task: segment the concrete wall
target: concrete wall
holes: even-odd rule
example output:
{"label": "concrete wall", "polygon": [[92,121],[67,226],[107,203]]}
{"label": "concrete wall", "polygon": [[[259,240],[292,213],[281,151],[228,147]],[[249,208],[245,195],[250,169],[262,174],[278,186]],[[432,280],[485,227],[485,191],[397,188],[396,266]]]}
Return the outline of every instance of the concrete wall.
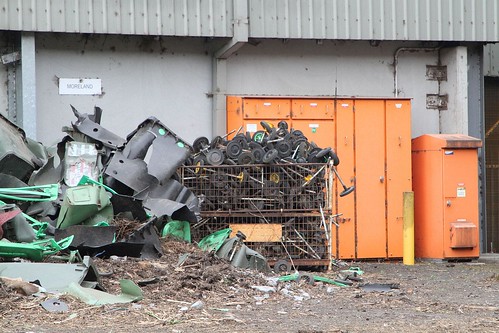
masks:
{"label": "concrete wall", "polygon": [[[211,55],[213,44],[202,39],[170,39],[166,38],[113,36],[42,34],[37,34],[36,70],[38,122],[37,139],[47,145],[59,140],[62,136],[61,127],[69,125],[76,120],[70,108],[70,104],[82,113],[92,113],[94,105],[103,108],[102,126],[124,137],[133,130],[147,117],[155,116],[178,135],[191,143],[198,136],[211,134]],[[83,95],[58,95],[58,78],[98,78],[102,80],[102,96]]]}
{"label": "concrete wall", "polygon": [[[426,65],[438,65],[438,50],[424,49],[417,43],[382,42],[377,46],[371,46],[369,42],[363,41],[358,42],[324,41],[319,45],[314,41],[293,41],[283,42],[277,41],[264,41],[256,45],[246,45],[227,61],[227,94],[258,95],[330,96],[394,97],[395,85],[399,97],[412,97],[412,132],[414,137],[426,133],[439,133],[439,111],[426,109],[426,94],[438,94],[438,82],[426,80]],[[397,72],[395,76],[393,65],[396,56]],[[405,48],[397,52],[400,47]]]}
{"label": "concrete wall", "polygon": [[[47,145],[59,140],[62,136],[61,127],[70,125],[75,119],[71,111],[70,103],[81,112],[92,113],[94,105],[104,109],[102,126],[124,137],[148,116],[155,116],[181,137],[190,142],[202,135],[212,138],[212,89],[213,67],[212,54],[224,44],[221,40],[86,35],[36,34],[37,139]],[[426,65],[438,65],[440,51],[414,42],[383,42],[377,44],[361,41],[264,40],[245,45],[226,61],[227,75],[223,75],[229,95],[315,96],[412,97],[412,137],[427,133],[438,133],[442,128],[439,111],[426,109],[426,94],[438,94],[442,86],[437,82],[426,79]],[[98,78],[102,80],[103,94],[99,96],[58,95],[58,78]],[[448,73],[467,65],[462,61],[456,61],[456,48],[450,48],[440,62],[449,66]],[[448,85],[456,86],[449,90],[449,100],[466,85],[465,77],[449,75]],[[5,89],[0,90],[0,110],[6,110]],[[461,112],[466,112],[465,105],[456,100],[454,106],[462,106]],[[460,54],[466,54],[466,48],[460,48]]]}

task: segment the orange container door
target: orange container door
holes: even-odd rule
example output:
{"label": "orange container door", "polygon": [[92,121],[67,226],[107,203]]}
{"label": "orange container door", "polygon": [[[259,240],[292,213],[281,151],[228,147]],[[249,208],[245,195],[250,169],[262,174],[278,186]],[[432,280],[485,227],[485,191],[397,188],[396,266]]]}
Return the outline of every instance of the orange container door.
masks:
{"label": "orange container door", "polygon": [[318,119],[322,120],[334,118],[334,104],[333,100],[319,99],[293,99],[292,102],[292,119]]}
{"label": "orange container door", "polygon": [[[234,130],[238,130],[242,124],[243,114],[242,101],[242,97],[237,97],[229,96],[226,101],[227,117],[226,121],[227,123],[227,133],[228,133]],[[228,138],[232,138],[235,134],[231,134]]]}
{"label": "orange container door", "polygon": [[[444,207],[444,238],[444,258],[463,257],[479,257],[479,250],[478,246],[472,247],[452,248],[452,238],[459,234],[455,232],[456,222],[461,223],[466,222],[474,224],[478,230],[478,188],[477,153],[475,149],[451,149],[447,148],[443,150],[443,174],[445,178],[444,183],[444,195],[442,204]],[[478,231],[472,235],[478,237]],[[478,240],[473,243],[478,245]]]}
{"label": "orange container door", "polygon": [[385,100],[355,100],[355,150],[356,172],[356,205],[359,209],[357,211],[357,258],[385,258],[387,253],[386,228],[386,197],[385,188],[386,184],[385,163]]}
{"label": "orange container door", "polygon": [[282,120],[286,120],[290,118],[291,112],[291,99],[282,99],[274,98],[270,99],[252,98],[244,98],[243,103],[243,119],[255,119]]}
{"label": "orange container door", "polygon": [[386,103],[386,161],[387,177],[386,181],[387,191],[387,235],[388,257],[395,258],[403,256],[403,193],[412,190],[411,169],[411,123],[410,100],[398,101],[387,100]]}
{"label": "orange container door", "polygon": [[415,254],[416,258],[443,258],[443,229],[442,225],[443,213],[442,199],[443,194],[442,159],[442,154],[440,150],[424,150],[421,148],[412,152],[412,159],[413,189],[415,196],[414,200]]}
{"label": "orange container door", "polygon": [[291,125],[293,129],[302,131],[307,138],[309,142],[313,142],[317,144],[320,148],[332,147],[332,149],[335,145],[335,131],[334,124],[333,120],[306,120],[298,119],[300,120],[293,119]]}
{"label": "orange container door", "polygon": [[[353,185],[355,181],[355,163],[354,140],[354,123],[353,100],[338,100],[336,104],[336,151],[340,160],[337,170],[345,184],[348,187]],[[343,259],[354,259],[356,255],[355,213],[355,204],[356,190],[347,196],[341,197],[338,195],[343,189],[336,178],[335,183],[336,192],[335,201],[332,206],[336,213],[342,214],[337,220],[339,226],[332,232],[333,242],[333,248],[332,253],[336,253],[338,258]]]}

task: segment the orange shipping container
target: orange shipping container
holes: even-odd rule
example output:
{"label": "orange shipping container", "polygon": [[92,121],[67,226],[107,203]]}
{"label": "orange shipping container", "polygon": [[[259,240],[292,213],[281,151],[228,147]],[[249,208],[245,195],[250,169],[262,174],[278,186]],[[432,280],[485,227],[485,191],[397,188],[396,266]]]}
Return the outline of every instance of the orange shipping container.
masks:
{"label": "orange shipping container", "polygon": [[321,147],[333,147],[339,157],[341,162],[337,169],[347,186],[355,185],[356,189],[352,194],[342,197],[338,195],[343,189],[337,181],[333,197],[333,206],[336,213],[343,214],[337,219],[339,226],[331,231],[333,256],[343,259],[382,258],[402,258],[403,192],[412,191],[411,162],[410,99],[344,99],[322,98],[264,98],[229,96],[227,100],[227,131],[243,127],[242,131],[254,132],[261,129],[260,120],[272,122],[276,125],[279,120],[286,120],[290,128],[301,130],[309,140]]}

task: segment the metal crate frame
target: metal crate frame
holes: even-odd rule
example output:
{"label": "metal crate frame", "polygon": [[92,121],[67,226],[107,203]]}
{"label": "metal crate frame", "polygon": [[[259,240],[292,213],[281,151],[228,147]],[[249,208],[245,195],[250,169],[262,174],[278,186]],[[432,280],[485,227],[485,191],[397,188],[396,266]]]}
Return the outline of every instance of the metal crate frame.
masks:
{"label": "metal crate frame", "polygon": [[218,215],[236,212],[309,212],[313,211],[318,212],[322,208],[325,212],[330,212],[332,181],[330,165],[326,163],[292,163],[288,164],[260,164],[238,165],[204,166],[184,166],[179,169],[180,178],[185,186],[201,197],[201,214],[210,214],[214,212]]}

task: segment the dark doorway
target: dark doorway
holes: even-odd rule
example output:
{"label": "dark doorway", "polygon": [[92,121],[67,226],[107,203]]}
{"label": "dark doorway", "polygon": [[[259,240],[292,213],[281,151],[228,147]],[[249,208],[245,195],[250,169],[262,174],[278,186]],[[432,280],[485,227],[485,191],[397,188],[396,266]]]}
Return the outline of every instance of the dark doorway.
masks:
{"label": "dark doorway", "polygon": [[485,77],[485,152],[486,174],[486,207],[487,229],[487,237],[486,252],[499,252],[499,78],[491,77]]}

